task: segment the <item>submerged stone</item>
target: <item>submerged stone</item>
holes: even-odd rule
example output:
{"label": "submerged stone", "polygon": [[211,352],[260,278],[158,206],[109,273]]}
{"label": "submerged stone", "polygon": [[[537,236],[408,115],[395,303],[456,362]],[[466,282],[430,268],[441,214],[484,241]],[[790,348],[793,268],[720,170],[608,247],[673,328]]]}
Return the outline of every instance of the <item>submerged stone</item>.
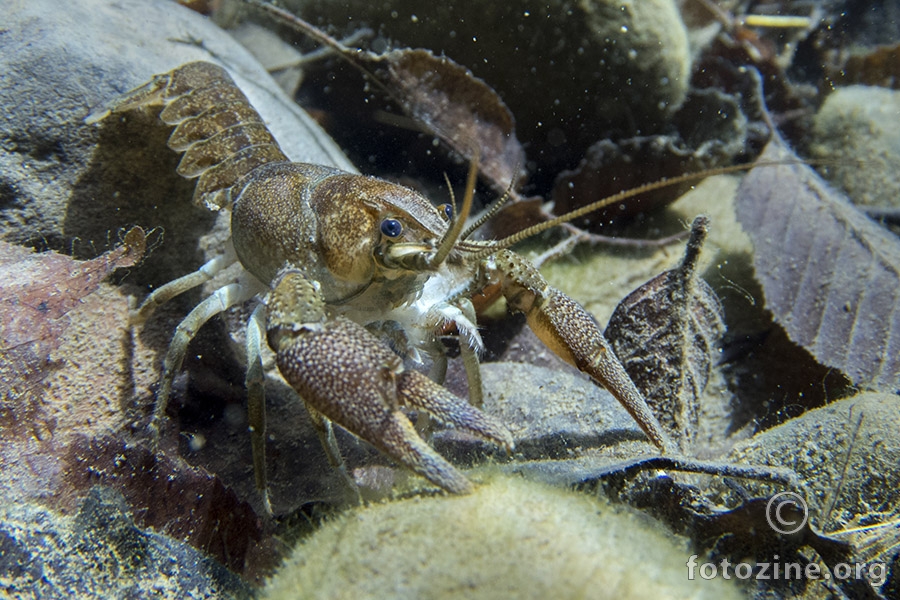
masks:
{"label": "submerged stone", "polygon": [[689,580],[686,566],[690,553],[683,543],[647,518],[583,495],[510,476],[489,476],[471,496],[420,497],[358,509],[328,523],[297,548],[261,596],[271,599],[302,598],[521,598],[740,598],[739,590],[729,580]]}
{"label": "submerged stone", "polygon": [[831,182],[841,187],[857,205],[887,209],[900,207],[900,96],[900,92],[884,88],[854,85],[838,89],[827,98],[815,117],[811,149],[815,157],[828,160],[825,175]]}

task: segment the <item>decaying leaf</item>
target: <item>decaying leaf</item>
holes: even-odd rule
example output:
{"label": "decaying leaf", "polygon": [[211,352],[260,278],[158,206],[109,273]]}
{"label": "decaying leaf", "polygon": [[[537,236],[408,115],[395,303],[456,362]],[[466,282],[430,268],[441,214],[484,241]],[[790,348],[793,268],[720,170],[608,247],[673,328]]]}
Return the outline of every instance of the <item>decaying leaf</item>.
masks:
{"label": "decaying leaf", "polygon": [[[677,131],[666,135],[643,136],[615,141],[609,139],[601,140],[590,147],[576,170],[564,171],[557,177],[553,190],[554,212],[561,215],[603,198],[644,184],[733,163],[733,158],[746,149],[747,121],[736,98],[714,89],[693,91],[673,119]],[[626,222],[640,213],[652,212],[676,200],[692,186],[691,181],[646,193],[589,214],[575,222],[580,226],[586,226],[595,230],[616,223]]]}
{"label": "decaying leaf", "polygon": [[707,383],[718,343],[725,331],[724,316],[721,304],[712,289],[696,274],[697,260],[708,231],[709,219],[700,215],[694,221],[682,265],[653,278],[638,288],[621,301],[608,322],[605,335],[628,373],[669,435],[678,441],[682,451],[686,452],[694,442],[698,428],[698,401]]}
{"label": "decaying leaf", "polygon": [[515,126],[512,114],[496,93],[482,80],[474,76],[470,71],[445,57],[436,57],[429,50],[415,49],[401,49],[370,57],[370,66],[379,67],[375,72],[382,77],[386,85],[395,86],[398,98],[404,110],[438,136],[456,152],[468,159],[473,159],[473,147],[480,150],[479,165],[483,175],[500,192],[505,191],[511,182],[518,184],[523,178],[524,152],[515,135]]}
{"label": "decaying leaf", "polygon": [[[121,432],[93,438],[77,434],[66,448],[52,448],[56,452],[62,453],[66,464],[56,493],[63,502],[79,497],[96,485],[109,486],[121,492],[134,515],[136,523],[186,542],[215,558],[234,572],[254,576],[254,568],[269,567],[274,559],[267,550],[256,547],[262,536],[262,526],[253,509],[217,476],[200,467],[189,465],[181,458],[162,450],[154,452],[142,444],[127,443]],[[254,554],[257,565],[247,558]]]}
{"label": "decaying leaf", "polygon": [[511,112],[492,88],[468,70],[446,57],[438,57],[423,49],[398,49],[381,55],[347,47],[317,28],[288,12],[261,1],[253,0],[253,4],[295,27],[304,34],[333,50],[364,73],[384,90],[402,109],[428,132],[436,136],[466,160],[473,160],[477,149],[480,173],[494,189],[502,193],[513,183],[515,187],[523,182],[525,153],[515,134],[515,123]]}
{"label": "decaying leaf", "polygon": [[117,268],[132,266],[142,257],[145,249],[145,234],[141,228],[135,227],[127,233],[121,246],[94,259],[82,262],[53,252],[34,254],[31,250],[0,241],[0,346],[2,377],[0,381],[0,391],[4,395],[16,395],[40,377],[41,369],[50,353],[58,344],[60,335],[68,323],[64,316],[86,296],[97,289],[101,281]]}
{"label": "decaying leaf", "polygon": [[781,139],[771,141],[760,158],[761,162],[782,164],[757,167],[747,175],[737,194],[738,219],[753,241],[755,274],[763,286],[766,305],[794,341],[808,350],[822,364],[841,370],[856,384],[884,391],[900,390],[900,240],[871,221],[838,192],[832,189],[809,167],[801,164]]}

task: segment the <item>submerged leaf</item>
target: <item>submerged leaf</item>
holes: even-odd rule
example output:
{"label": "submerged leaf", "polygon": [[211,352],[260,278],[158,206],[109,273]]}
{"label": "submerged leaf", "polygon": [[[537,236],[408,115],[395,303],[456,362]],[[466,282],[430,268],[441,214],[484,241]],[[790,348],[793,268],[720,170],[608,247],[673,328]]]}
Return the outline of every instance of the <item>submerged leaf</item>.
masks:
{"label": "submerged leaf", "polygon": [[403,110],[428,132],[436,136],[454,151],[471,162],[477,155],[481,174],[494,189],[502,193],[513,183],[514,188],[523,182],[525,153],[515,134],[515,123],[511,112],[492,88],[465,68],[446,57],[436,57],[427,49],[398,49],[381,55],[347,47],[317,28],[292,14],[260,0],[252,0],[251,3],[291,25],[309,37],[329,47],[379,85]]}
{"label": "submerged leaf", "polygon": [[710,286],[696,275],[696,265],[700,250],[708,232],[709,218],[700,215],[694,221],[684,258],[680,266],[657,276],[642,285],[621,301],[608,322],[605,334],[622,364],[669,435],[679,441],[681,451],[687,451],[695,440],[698,429],[698,401],[707,384],[717,345],[725,331],[724,316],[721,304]]}
{"label": "submerged leaf", "polygon": [[98,485],[107,486],[121,492],[139,527],[150,527],[176,539],[187,542],[216,559],[236,573],[251,574],[253,569],[262,566],[248,561],[248,555],[254,554],[257,559],[272,561],[273,557],[256,547],[262,536],[261,524],[253,509],[217,476],[163,450],[152,451],[142,444],[127,443],[121,431],[112,434],[93,437],[77,434],[65,449],[53,449],[63,454],[66,464],[56,492],[61,497],[78,496]]}
{"label": "submerged leaf", "polygon": [[511,183],[520,184],[525,156],[523,148],[515,136],[515,126],[512,114],[493,89],[466,69],[446,57],[436,57],[429,50],[415,49],[401,49],[379,56],[353,53],[353,56],[366,61],[391,89],[396,90],[396,98],[407,113],[444,141],[451,149],[471,161],[475,147],[479,152],[479,166],[482,173],[496,190],[502,193]]}
{"label": "submerged leaf", "polygon": [[86,296],[98,288],[101,281],[117,268],[131,266],[139,260],[145,250],[145,234],[138,226],[127,233],[121,246],[94,259],[82,262],[53,252],[34,254],[27,249],[0,241],[0,341],[0,355],[2,359],[0,390],[4,394],[17,395],[40,377],[44,363],[52,350],[58,346],[60,335],[67,325],[65,315]]}
{"label": "submerged leaf", "polygon": [[754,266],[766,298],[766,305],[794,341],[804,347],[822,364],[842,370],[854,383],[885,391],[900,390],[900,241],[856,209],[843,195],[829,187],[811,168],[802,164],[780,139],[773,139],[759,160],[782,164],[757,167],[747,175],[737,195],[737,216],[754,243]]}
{"label": "submerged leaf", "polygon": [[[735,98],[714,89],[693,91],[672,119],[676,130],[665,135],[648,135],[614,141],[609,139],[601,140],[590,147],[576,169],[560,173],[553,186],[554,214],[561,215],[605,197],[649,183],[733,163],[733,158],[746,149],[747,120]],[[576,221],[577,225],[598,230],[613,224],[625,224],[639,214],[655,211],[673,202],[688,190],[695,182],[685,182],[641,194],[628,200],[593,212]],[[715,119],[708,119],[709,114],[720,115]]]}

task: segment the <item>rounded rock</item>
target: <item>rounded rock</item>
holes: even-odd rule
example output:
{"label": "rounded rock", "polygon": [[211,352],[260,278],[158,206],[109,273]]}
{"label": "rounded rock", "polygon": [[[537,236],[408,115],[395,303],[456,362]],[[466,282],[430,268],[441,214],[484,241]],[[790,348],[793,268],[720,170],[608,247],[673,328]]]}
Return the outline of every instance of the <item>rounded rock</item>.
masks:
{"label": "rounded rock", "polygon": [[828,165],[826,176],[845,191],[856,205],[884,208],[900,208],[900,105],[900,92],[884,88],[864,86],[849,86],[837,90],[829,96],[815,117],[811,149],[814,156],[835,163]]}
{"label": "rounded rock", "polygon": [[262,596],[269,599],[304,598],[494,598],[719,598],[741,598],[738,589],[725,580],[689,580],[686,565],[690,554],[673,536],[640,515],[614,507],[587,496],[512,477],[494,476],[469,496],[416,498],[358,509],[328,523],[297,548],[278,574],[269,582]]}

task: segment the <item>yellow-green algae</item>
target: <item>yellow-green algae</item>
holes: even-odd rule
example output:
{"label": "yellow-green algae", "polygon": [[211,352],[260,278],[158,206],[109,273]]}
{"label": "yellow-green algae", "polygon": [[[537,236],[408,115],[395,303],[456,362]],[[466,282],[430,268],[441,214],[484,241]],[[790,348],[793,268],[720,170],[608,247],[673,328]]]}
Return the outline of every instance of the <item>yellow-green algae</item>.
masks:
{"label": "yellow-green algae", "polygon": [[689,580],[686,564],[691,553],[686,546],[647,518],[580,493],[554,488],[513,476],[492,475],[469,496],[419,497],[356,509],[328,523],[298,547],[261,595],[270,599],[305,598],[593,598],[741,598],[741,593],[728,580]]}

